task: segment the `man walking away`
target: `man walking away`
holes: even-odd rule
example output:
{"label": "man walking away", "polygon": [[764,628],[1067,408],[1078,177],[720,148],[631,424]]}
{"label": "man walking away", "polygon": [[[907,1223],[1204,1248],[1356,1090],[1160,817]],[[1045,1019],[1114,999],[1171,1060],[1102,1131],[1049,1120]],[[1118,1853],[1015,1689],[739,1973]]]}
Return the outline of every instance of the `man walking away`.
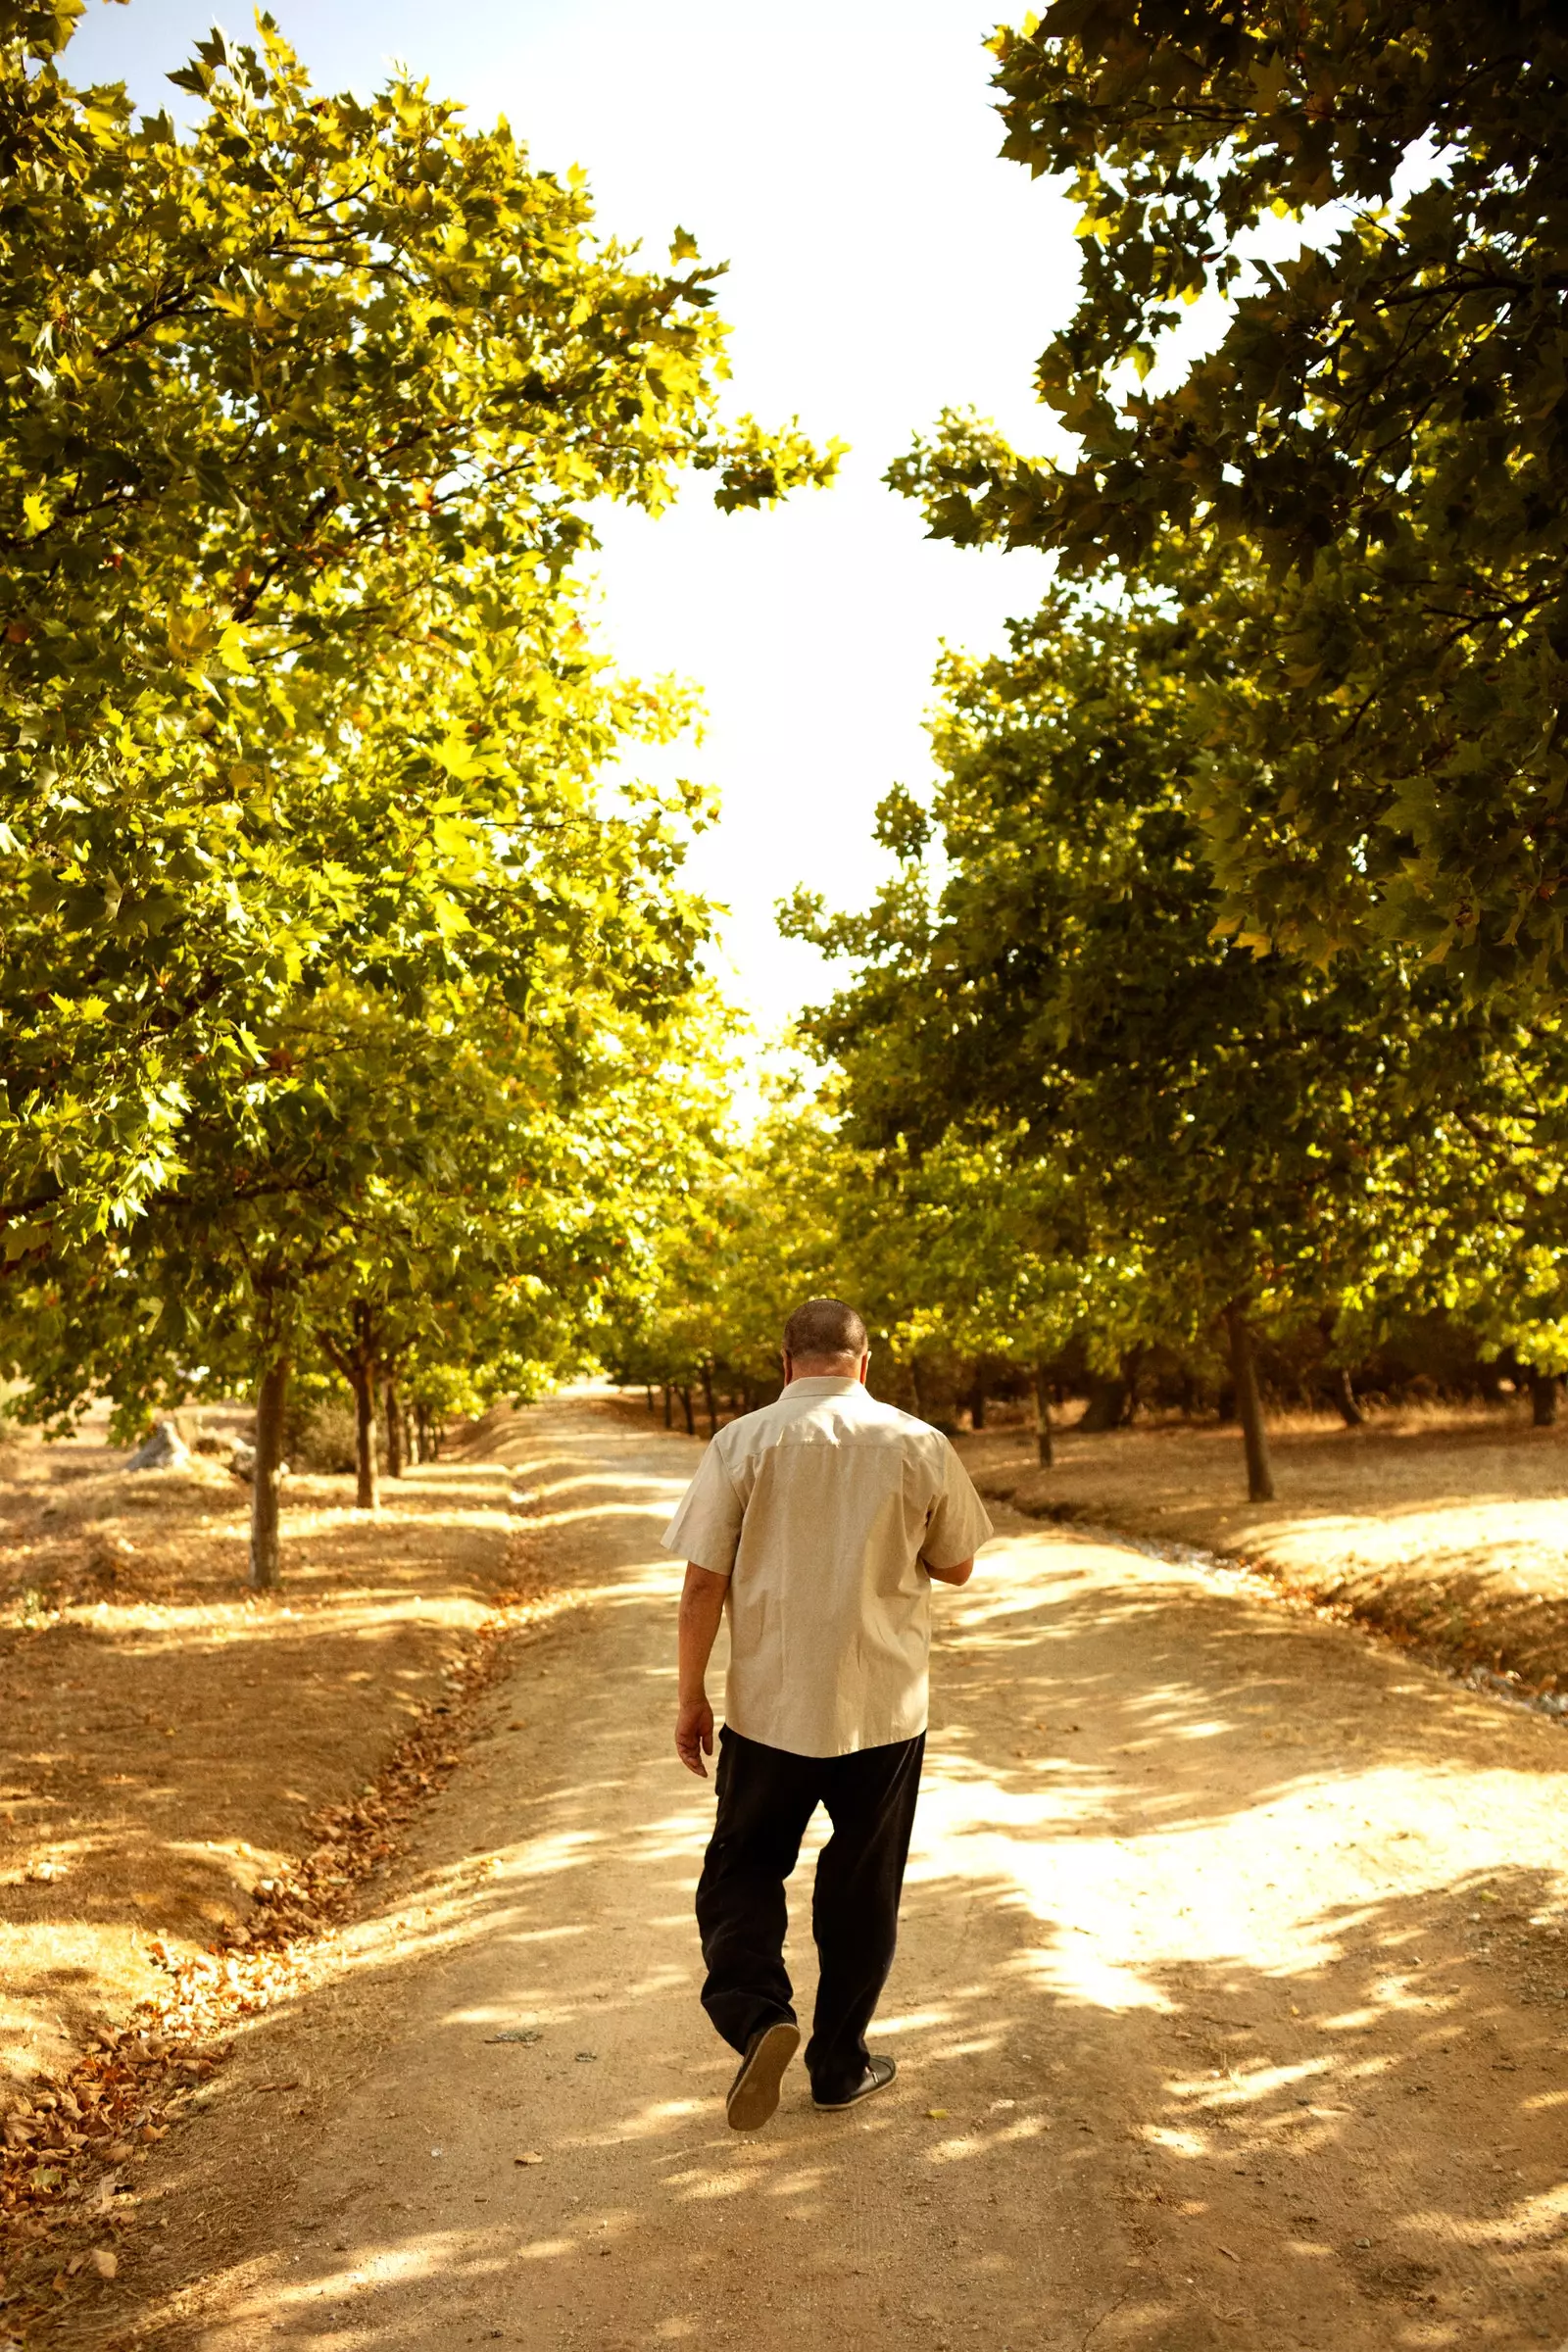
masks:
{"label": "man walking away", "polygon": [[702,2000],[715,2028],[742,2055],[726,2103],[731,2127],[753,2131],[774,2114],[782,2076],[800,2041],[783,1949],[787,1919],[784,1887],[816,1804],[826,1805],[833,1832],[818,1860],[812,1914],[820,1982],[806,2064],[817,2108],[844,2109],[892,2082],[894,2059],[869,2054],[863,2037],[890,1969],[927,1725],[931,1580],[961,1587],[992,1526],[955,1451],[938,1431],[868,1395],[866,1333],[858,1313],[839,1299],[810,1299],[791,1314],[783,1344],[784,1392],[774,1404],[729,1424],[714,1437],[662,1543],[688,1563],[680,1607],[677,1751],[686,1768],[705,1778],[714,1737],[705,1674],[726,1599],[730,1609],[730,1655],[716,1782],[717,1814],[696,1899],[707,1977]]}

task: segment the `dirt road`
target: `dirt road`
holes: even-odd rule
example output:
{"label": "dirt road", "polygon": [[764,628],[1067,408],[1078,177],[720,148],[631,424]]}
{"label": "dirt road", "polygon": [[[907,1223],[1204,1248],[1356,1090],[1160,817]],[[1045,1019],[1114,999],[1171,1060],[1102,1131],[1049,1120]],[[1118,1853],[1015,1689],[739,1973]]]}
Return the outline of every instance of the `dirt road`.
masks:
{"label": "dirt road", "polygon": [[[700,2012],[691,1900],[712,1798],[669,1754],[673,1569],[655,1541],[699,1448],[577,1400],[535,1410],[508,1449],[532,1547],[572,1580],[574,1604],[523,1651],[386,1907],[344,1936],[337,1984],[306,2013],[263,2028],[223,2079],[211,2116],[177,2135],[95,2340],[235,2352],[271,2344],[426,2352],[487,2341],[613,2352],[674,2344],[769,2352],[846,2345],[858,2352],[997,2352],[1561,2345],[1568,2337],[1568,1947],[1562,1938],[1568,1732],[1464,1691],[1346,1631],[1283,1612],[1214,1578],[1009,1517],[965,1592],[941,1595],[931,1746],[897,1965],[873,2041],[900,2059],[895,2089],[847,2117],[817,2117],[797,2067],[775,2124],[755,2139],[727,2132],[719,2101],[733,2064]],[[813,1967],[803,1930],[792,1960],[807,2004]]]}

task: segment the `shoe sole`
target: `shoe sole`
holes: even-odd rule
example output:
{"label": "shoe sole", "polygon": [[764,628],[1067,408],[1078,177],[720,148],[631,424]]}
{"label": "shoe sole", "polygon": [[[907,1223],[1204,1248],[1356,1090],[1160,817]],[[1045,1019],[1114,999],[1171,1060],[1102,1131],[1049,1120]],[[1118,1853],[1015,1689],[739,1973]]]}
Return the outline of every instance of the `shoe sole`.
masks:
{"label": "shoe sole", "polygon": [[763,2032],[727,2098],[727,2118],[730,2128],[739,2131],[756,2131],[765,2124],[777,2109],[781,2080],[800,2044],[800,2032],[796,2025],[780,2022]]}
{"label": "shoe sole", "polygon": [[813,2107],[819,2112],[842,2112],[863,2101],[891,2084],[896,2078],[897,2067],[890,2062],[890,2071],[885,2077],[875,2080],[859,2088],[844,2101],[826,2102],[813,2098]]}

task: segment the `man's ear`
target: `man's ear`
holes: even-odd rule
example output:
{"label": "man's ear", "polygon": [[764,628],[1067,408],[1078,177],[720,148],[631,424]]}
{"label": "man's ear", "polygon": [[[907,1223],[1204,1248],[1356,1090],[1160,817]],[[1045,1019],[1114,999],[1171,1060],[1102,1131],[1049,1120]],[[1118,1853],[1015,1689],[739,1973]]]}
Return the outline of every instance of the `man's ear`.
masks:
{"label": "man's ear", "polygon": [[790,1385],[793,1379],[793,1360],[790,1351],[786,1349],[782,1353],[781,1357],[785,1386]]}
{"label": "man's ear", "polygon": [[861,1385],[867,1385],[867,1376],[870,1357],[870,1352],[868,1348],[861,1355],[858,1373],[858,1378]]}

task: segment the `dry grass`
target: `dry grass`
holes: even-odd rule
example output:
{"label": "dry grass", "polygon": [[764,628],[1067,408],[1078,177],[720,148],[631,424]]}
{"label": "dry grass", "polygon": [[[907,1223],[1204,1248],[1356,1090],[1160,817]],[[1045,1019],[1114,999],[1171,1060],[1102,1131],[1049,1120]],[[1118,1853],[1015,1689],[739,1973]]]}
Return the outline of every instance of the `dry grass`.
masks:
{"label": "dry grass", "polygon": [[1277,1500],[1248,1504],[1238,1432],[1165,1420],[1098,1436],[1058,1431],[1054,1468],[1036,1468],[1033,1436],[1018,1426],[964,1438],[958,1443],[982,1490],[1038,1516],[1075,1519],[1243,1558],[1316,1600],[1336,1602],[1389,1631],[1410,1635],[1458,1663],[1484,1663],[1541,1689],[1568,1688],[1568,1427],[1536,1431],[1522,1405],[1423,1405],[1373,1414],[1364,1428],[1350,1432],[1327,1416],[1287,1415],[1271,1428]]}

